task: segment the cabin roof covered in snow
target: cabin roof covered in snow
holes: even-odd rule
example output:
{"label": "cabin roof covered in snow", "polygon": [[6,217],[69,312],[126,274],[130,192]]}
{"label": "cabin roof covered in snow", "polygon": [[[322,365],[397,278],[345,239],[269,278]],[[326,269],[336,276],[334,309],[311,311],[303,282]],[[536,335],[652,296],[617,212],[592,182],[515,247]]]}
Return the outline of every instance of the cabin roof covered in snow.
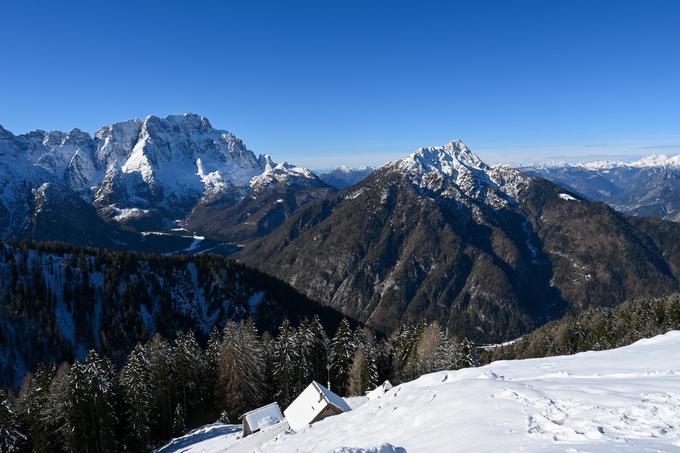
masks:
{"label": "cabin roof covered in snow", "polygon": [[319,392],[326,400],[330,404],[334,406],[344,412],[352,410],[343,398],[334,393],[327,388],[315,381],[312,381],[311,385],[315,386]]}
{"label": "cabin roof covered in snow", "polygon": [[301,429],[311,423],[330,406],[337,413],[351,411],[350,406],[340,397],[316,381],[313,381],[284,411],[287,420],[291,428],[295,430]]}
{"label": "cabin roof covered in snow", "polygon": [[268,405],[255,409],[244,414],[242,416],[243,421],[247,423],[251,430],[255,431],[275,424],[283,420],[283,415],[277,403],[275,402]]}
{"label": "cabin roof covered in snow", "polygon": [[377,399],[381,397],[388,391],[393,388],[392,384],[387,380],[381,384],[374,389],[366,393],[366,397],[369,399]]}

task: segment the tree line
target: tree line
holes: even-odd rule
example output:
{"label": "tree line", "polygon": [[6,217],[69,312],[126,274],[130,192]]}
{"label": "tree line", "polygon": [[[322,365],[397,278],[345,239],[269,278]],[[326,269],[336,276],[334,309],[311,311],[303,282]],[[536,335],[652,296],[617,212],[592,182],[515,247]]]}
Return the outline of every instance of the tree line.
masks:
{"label": "tree line", "polygon": [[180,331],[172,341],[157,335],[135,346],[120,367],[102,354],[92,350],[84,360],[58,365],[41,363],[35,372],[27,375],[17,393],[6,391],[0,405],[0,452],[79,452],[148,451],[192,428],[217,420],[238,423],[238,416],[249,410],[276,400],[284,408],[313,380],[330,384],[332,391],[344,396],[362,395],[387,379],[396,384],[430,372],[478,365],[475,348],[468,340],[457,341],[435,323],[405,324],[390,336],[379,340],[369,328],[352,328],[347,320],[342,321],[332,336],[328,335],[318,316],[304,319],[297,327],[284,319],[275,335],[260,334],[252,320],[228,321],[223,329],[213,329],[205,345],[201,344],[192,331]]}
{"label": "tree line", "polygon": [[338,312],[309,299],[282,281],[236,262],[217,255],[181,256],[165,256],[99,249],[85,249],[57,243],[0,243],[0,379],[0,386],[19,387],[26,370],[34,370],[38,363],[83,360],[88,349],[95,349],[109,358],[119,367],[136,344],[158,333],[172,339],[179,330],[193,330],[199,341],[204,345],[213,325],[222,326],[229,319],[251,318],[261,331],[275,331],[285,317],[297,325],[303,318],[318,315],[326,329],[335,330],[343,317]]}
{"label": "tree line", "polygon": [[520,359],[572,354],[585,351],[610,349],[625,346],[643,338],[648,338],[674,330],[680,329],[680,294],[674,294],[663,298],[640,298],[632,300],[615,307],[607,307],[591,308],[576,316],[571,315],[547,324],[524,336],[512,344],[492,349],[480,355],[484,362],[505,359]]}

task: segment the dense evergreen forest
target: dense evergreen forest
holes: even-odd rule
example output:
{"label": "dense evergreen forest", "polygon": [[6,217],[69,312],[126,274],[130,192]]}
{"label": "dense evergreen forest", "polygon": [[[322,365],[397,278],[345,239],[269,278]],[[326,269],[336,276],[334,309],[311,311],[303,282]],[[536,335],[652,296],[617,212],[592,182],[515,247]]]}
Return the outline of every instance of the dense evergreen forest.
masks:
{"label": "dense evergreen forest", "polygon": [[680,329],[680,294],[676,294],[661,298],[638,298],[612,308],[604,307],[590,309],[576,316],[568,316],[545,325],[509,345],[492,349],[480,354],[480,359],[485,362],[503,359],[520,359],[572,354],[585,351],[610,349],[628,345],[643,338],[648,338],[674,330]]}
{"label": "dense evergreen forest", "polygon": [[252,319],[260,331],[275,331],[285,317],[296,326],[303,318],[318,315],[325,328],[334,330],[342,318],[335,310],[322,306],[297,292],[284,282],[241,264],[217,255],[173,256],[81,248],[55,243],[12,242],[0,244],[0,382],[0,386],[9,385],[17,388],[27,371],[33,371],[39,362],[56,363],[84,360],[89,350],[95,349],[118,365],[123,362],[136,343],[144,341],[158,333],[173,340],[177,331],[193,330],[200,344],[205,344],[213,326],[222,328],[228,320]]}
{"label": "dense evergreen forest", "polygon": [[388,338],[378,340],[370,329],[357,327],[353,329],[347,320],[342,321],[332,337],[328,335],[317,315],[294,328],[287,319],[282,322],[276,335],[260,334],[251,320],[229,321],[222,331],[212,328],[206,347],[201,347],[192,331],[179,332],[173,341],[166,340],[160,334],[134,347],[120,368],[104,355],[92,350],[84,360],[59,365],[41,364],[35,373],[28,374],[18,392],[7,392],[0,405],[0,451],[67,452],[83,452],[148,451],[194,427],[217,420],[237,422],[240,414],[275,400],[284,408],[313,380],[330,384],[332,390],[342,395],[361,395],[387,378],[394,383],[415,379],[419,375],[440,370],[476,366],[477,360],[474,346],[464,338],[460,343],[447,336],[437,323],[404,325]]}

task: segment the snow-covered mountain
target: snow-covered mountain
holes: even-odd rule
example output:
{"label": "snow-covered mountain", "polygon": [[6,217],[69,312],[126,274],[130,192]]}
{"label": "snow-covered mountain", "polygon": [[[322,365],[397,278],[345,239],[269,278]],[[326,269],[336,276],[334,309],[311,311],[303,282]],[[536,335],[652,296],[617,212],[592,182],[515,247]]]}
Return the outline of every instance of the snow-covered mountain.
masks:
{"label": "snow-covered mountain", "polygon": [[327,184],[339,190],[344,189],[357,183],[364,179],[374,172],[375,168],[368,166],[364,166],[357,168],[351,168],[347,166],[342,166],[335,169],[318,175],[320,179]]}
{"label": "snow-covered mountain", "polygon": [[460,140],[455,140],[443,146],[420,148],[405,158],[387,166],[387,171],[394,171],[404,174],[414,185],[427,192],[436,193],[444,197],[451,198],[463,203],[471,199],[498,208],[506,207],[511,203],[515,203],[520,191],[528,186],[530,178],[507,166],[488,166]]}
{"label": "snow-covered mountain", "polygon": [[297,432],[285,431],[269,436],[263,432],[263,442],[257,443],[257,435],[241,440],[239,426],[218,424],[199,429],[169,444],[162,452],[208,453],[221,451],[246,452],[351,452],[355,453],[452,452],[605,452],[678,451],[680,439],[680,331],[672,332],[617,349],[550,358],[495,362],[483,367],[433,373],[393,388],[347,413],[325,419]]}
{"label": "snow-covered mountain", "polygon": [[678,290],[678,253],[670,238],[680,238],[680,225],[622,216],[602,203],[593,203],[573,191],[510,167],[487,165],[459,140],[442,146],[422,148],[379,169],[358,184],[299,209],[281,226],[262,239],[249,242],[239,251],[239,259],[283,279],[302,292],[378,329],[389,333],[404,320],[436,320],[458,334],[469,336],[479,341],[500,341],[516,337],[542,323],[570,311],[577,313],[590,306],[619,304],[633,297],[665,294]]}
{"label": "snow-covered mountain", "polygon": [[612,161],[538,164],[523,168],[529,173],[549,179],[594,200],[606,202],[621,211],[632,215],[653,216],[680,222],[680,156],[653,155],[632,162]]}
{"label": "snow-covered mountain", "polygon": [[323,185],[311,171],[285,163],[276,165],[268,156],[257,156],[245,146],[241,140],[230,132],[213,128],[207,118],[190,113],[162,118],[150,116],[143,121],[137,119],[102,127],[93,137],[77,128],[67,133],[38,131],[16,136],[0,127],[0,185],[1,193],[0,218],[6,219],[2,238],[12,237],[25,230],[34,209],[32,191],[46,183],[58,184],[93,207],[105,221],[135,230],[164,229],[183,222],[197,204],[225,198],[237,201],[247,196],[265,193],[271,188],[286,184],[300,186]]}

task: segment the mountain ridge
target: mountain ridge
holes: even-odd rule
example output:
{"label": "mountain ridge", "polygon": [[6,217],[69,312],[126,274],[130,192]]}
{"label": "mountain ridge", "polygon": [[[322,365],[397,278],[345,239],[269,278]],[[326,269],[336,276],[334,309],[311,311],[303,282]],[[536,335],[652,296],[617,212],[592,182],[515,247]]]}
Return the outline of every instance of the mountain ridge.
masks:
{"label": "mountain ridge", "polygon": [[246,244],[237,258],[282,278],[302,292],[387,333],[403,320],[437,320],[460,335],[467,335],[481,341],[513,339],[547,320],[592,306],[613,305],[636,296],[664,295],[678,289],[677,252],[668,238],[680,238],[680,226],[623,216],[601,203],[593,203],[578,193],[506,166],[488,166],[459,141],[440,147],[420,148],[406,158],[386,165],[356,185],[303,207],[266,238]]}
{"label": "mountain ridge", "polygon": [[[240,139],[230,132],[213,128],[208,119],[199,115],[188,113],[183,115],[170,115],[164,118],[150,115],[143,120],[135,119],[103,126],[92,136],[76,128],[68,132],[38,130],[16,136],[0,126],[0,154],[9,156],[4,165],[0,164],[0,188],[5,188],[0,199],[0,218],[7,218],[6,227],[0,238],[19,237],[31,228],[31,213],[35,208],[31,192],[46,183],[59,184],[72,197],[78,197],[90,205],[105,222],[115,227],[137,232],[168,229],[181,225],[199,203],[204,206],[218,198],[240,201],[249,196],[277,190],[284,185],[323,189],[319,195],[331,190],[309,170],[286,163],[275,164],[268,155],[256,156]],[[283,217],[296,208],[297,204],[289,203]],[[48,239],[63,239],[56,236]]]}

